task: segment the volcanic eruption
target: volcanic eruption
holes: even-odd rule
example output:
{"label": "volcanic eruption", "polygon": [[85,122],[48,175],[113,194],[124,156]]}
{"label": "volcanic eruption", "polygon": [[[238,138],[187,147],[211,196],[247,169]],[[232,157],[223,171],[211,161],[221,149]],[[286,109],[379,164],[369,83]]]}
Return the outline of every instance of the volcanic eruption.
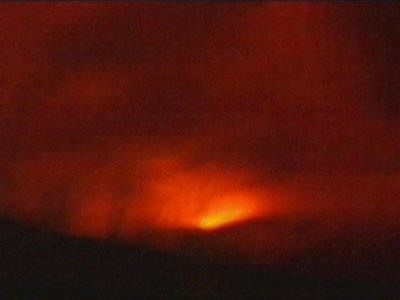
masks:
{"label": "volcanic eruption", "polygon": [[383,274],[393,274],[388,266],[398,259],[397,250],[400,183],[399,141],[398,66],[400,62],[398,32],[399,4],[357,3],[66,3],[17,4],[1,4],[0,22],[0,211],[2,216],[62,234],[126,243],[153,244],[157,247],[198,254],[205,249],[219,257],[228,254],[249,264],[303,266],[306,270],[349,272],[362,269],[374,273],[380,260]]}

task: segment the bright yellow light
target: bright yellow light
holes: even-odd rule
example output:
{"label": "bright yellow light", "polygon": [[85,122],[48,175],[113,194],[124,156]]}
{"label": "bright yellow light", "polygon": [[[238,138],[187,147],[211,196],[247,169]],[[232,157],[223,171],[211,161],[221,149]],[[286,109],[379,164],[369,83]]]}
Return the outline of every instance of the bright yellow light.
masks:
{"label": "bright yellow light", "polygon": [[201,219],[198,225],[201,229],[208,230],[215,229],[219,227],[245,219],[247,215],[245,211],[237,208],[232,208],[234,209],[227,209],[222,211],[218,211],[205,216]]}

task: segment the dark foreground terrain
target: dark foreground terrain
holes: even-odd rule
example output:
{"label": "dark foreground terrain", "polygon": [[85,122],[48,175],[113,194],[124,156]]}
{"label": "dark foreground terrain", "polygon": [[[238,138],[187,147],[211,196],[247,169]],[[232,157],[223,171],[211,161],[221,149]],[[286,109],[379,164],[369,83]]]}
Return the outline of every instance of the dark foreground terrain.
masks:
{"label": "dark foreground terrain", "polygon": [[165,298],[239,298],[248,299],[252,298],[317,299],[324,298],[341,299],[345,298],[358,299],[374,298],[379,299],[396,298],[400,290],[395,282],[381,282],[361,280],[356,278],[319,277],[290,272],[283,270],[268,270],[214,262],[210,259],[185,257],[132,246],[128,247],[116,244],[83,239],[61,237],[48,232],[22,226],[9,221],[2,220],[0,226],[0,299],[25,297],[30,299],[91,297],[102,298],[128,297]]}

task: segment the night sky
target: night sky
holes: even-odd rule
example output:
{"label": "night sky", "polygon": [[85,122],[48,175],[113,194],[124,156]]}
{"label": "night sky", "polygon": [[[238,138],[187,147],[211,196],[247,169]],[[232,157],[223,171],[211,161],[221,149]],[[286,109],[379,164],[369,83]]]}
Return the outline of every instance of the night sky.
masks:
{"label": "night sky", "polygon": [[0,3],[0,214],[4,217],[66,235],[116,241],[197,256],[204,252],[216,258],[270,267],[296,266],[311,272],[361,274],[387,278],[397,275],[400,264],[400,100],[400,3],[346,3],[299,2],[209,3],[133,3]]}

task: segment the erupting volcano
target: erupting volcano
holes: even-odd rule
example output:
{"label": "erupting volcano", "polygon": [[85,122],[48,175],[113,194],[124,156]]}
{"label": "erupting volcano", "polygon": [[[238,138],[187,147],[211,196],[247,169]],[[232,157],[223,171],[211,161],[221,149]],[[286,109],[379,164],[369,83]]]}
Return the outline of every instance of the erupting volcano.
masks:
{"label": "erupting volcano", "polygon": [[400,228],[400,133],[399,30],[400,8],[399,4],[286,2],[244,3],[210,3],[201,1],[182,4],[165,2],[0,4],[0,213],[2,218],[10,218],[72,238],[80,237],[129,245],[155,244],[162,249],[185,250],[195,256],[207,251],[251,263],[303,266],[305,270],[353,270],[364,264],[366,270],[377,270],[376,262],[385,261],[389,266],[394,259],[389,253],[397,253]]}
{"label": "erupting volcano", "polygon": [[219,208],[212,210],[200,218],[200,220],[198,224],[199,228],[206,230],[210,230],[214,229],[237,222],[238,222],[252,218],[252,210],[247,207],[246,204],[239,205],[239,206],[235,203],[229,203],[229,202],[221,208]]}

